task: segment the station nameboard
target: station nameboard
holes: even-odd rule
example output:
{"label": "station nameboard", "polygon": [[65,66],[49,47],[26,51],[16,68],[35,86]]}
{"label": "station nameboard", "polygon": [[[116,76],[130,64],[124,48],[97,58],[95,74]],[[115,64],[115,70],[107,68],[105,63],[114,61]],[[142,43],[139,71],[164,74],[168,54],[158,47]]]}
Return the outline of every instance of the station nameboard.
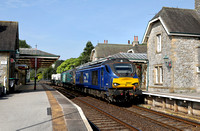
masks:
{"label": "station nameboard", "polygon": [[1,61],[2,66],[3,65],[6,65],[7,63],[7,61]]}

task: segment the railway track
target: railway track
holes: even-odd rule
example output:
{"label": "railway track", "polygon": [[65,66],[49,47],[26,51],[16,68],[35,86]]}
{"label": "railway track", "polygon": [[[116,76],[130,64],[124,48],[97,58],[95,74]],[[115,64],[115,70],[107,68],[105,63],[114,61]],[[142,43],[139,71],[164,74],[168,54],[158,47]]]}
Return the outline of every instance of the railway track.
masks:
{"label": "railway track", "polygon": [[120,107],[115,105],[109,104],[106,102],[90,97],[82,95],[80,97],[80,93],[79,93],[72,91],[72,92],[61,87],[53,87],[55,88],[65,95],[66,97],[70,97],[72,101],[81,107],[85,114],[87,118],[101,130],[155,130],[163,130],[161,131],[176,130],[195,131],[200,130],[200,124],[183,119],[168,115],[137,106],[127,107],[129,108],[124,107]]}
{"label": "railway track", "polygon": [[[61,92],[63,94],[67,97],[74,100],[72,100],[72,101],[80,106],[81,104],[81,108],[84,109],[84,113],[87,114],[86,116],[89,120],[90,121],[100,130],[126,130],[126,131],[130,130],[134,131],[138,131],[140,130],[133,126],[128,124],[128,123],[123,121],[119,119],[107,112],[98,107],[93,105],[84,99],[83,98],[85,97],[77,97],[73,94],[67,92],[64,88],[56,87],[54,85],[54,88]],[[78,94],[75,91],[76,95]],[[73,99],[74,97],[76,99]]]}
{"label": "railway track", "polygon": [[165,126],[170,126],[175,129],[178,130],[194,130],[199,131],[200,129],[200,124],[196,122],[184,119],[185,118],[181,118],[179,117],[173,116],[159,112],[155,111],[145,108],[133,105],[133,106],[127,109],[128,110],[132,112],[137,113],[141,115],[141,114],[145,117],[151,121],[155,121],[154,122],[162,124],[163,126],[167,125]]}

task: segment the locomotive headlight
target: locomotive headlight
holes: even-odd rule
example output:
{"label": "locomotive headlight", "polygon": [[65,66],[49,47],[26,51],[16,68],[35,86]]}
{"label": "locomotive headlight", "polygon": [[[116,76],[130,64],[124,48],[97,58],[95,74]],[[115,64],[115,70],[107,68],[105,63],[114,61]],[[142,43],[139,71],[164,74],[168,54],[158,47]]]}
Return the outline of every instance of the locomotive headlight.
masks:
{"label": "locomotive headlight", "polygon": [[121,84],[115,83],[112,84],[115,86],[117,86]]}
{"label": "locomotive headlight", "polygon": [[140,86],[138,85],[140,84],[136,83],[131,84],[133,85],[137,88]]}

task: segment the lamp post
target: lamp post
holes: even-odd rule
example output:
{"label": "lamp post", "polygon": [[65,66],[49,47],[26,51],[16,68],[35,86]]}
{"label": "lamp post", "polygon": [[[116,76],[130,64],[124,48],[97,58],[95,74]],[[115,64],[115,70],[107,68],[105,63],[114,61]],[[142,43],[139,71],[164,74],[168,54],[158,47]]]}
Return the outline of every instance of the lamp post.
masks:
{"label": "lamp post", "polygon": [[172,61],[170,61],[168,56],[166,54],[164,58],[163,57],[164,61],[164,62],[167,67],[167,68],[171,68],[172,66]]}

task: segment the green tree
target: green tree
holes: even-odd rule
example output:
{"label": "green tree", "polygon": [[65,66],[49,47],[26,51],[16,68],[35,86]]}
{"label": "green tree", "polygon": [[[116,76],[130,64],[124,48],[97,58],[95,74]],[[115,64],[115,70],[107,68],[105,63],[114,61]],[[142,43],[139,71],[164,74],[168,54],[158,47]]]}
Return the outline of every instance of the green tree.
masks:
{"label": "green tree", "polygon": [[31,46],[26,43],[26,40],[19,40],[19,48],[31,48]]}
{"label": "green tree", "polygon": [[88,41],[86,44],[86,48],[85,46],[84,50],[79,57],[79,58],[81,62],[79,63],[83,64],[89,62],[90,62],[90,56],[91,52],[94,48],[93,43],[92,45],[91,41]]}
{"label": "green tree", "polygon": [[54,74],[56,74],[56,71],[54,70],[55,69],[50,66],[49,68],[45,68],[42,74],[43,74],[43,79],[50,80],[51,79],[51,75]]}
{"label": "green tree", "polygon": [[61,72],[69,70],[79,65],[80,65],[80,60],[77,58],[71,58],[69,59],[68,59],[65,61],[58,67],[56,72],[58,73],[62,73]]}
{"label": "green tree", "polygon": [[61,72],[66,71],[78,66],[82,64],[86,63],[90,61],[90,56],[91,52],[94,47],[91,42],[92,41],[88,41],[86,45],[86,46],[83,51],[78,58],[71,58],[66,60],[59,66],[57,68],[56,72],[59,73],[63,73]]}
{"label": "green tree", "polygon": [[44,74],[40,73],[36,75],[38,76],[38,80],[42,80],[43,79],[43,75]]}

